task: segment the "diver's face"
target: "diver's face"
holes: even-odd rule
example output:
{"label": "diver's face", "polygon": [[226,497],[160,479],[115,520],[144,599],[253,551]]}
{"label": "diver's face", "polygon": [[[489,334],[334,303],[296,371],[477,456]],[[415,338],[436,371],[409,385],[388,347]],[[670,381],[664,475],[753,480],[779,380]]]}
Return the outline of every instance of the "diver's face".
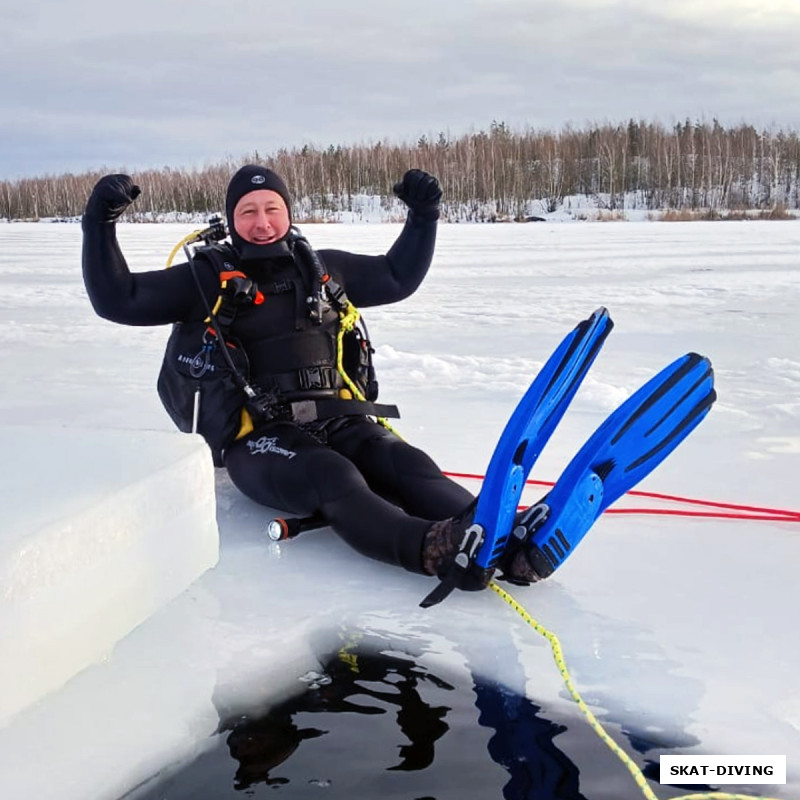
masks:
{"label": "diver's face", "polygon": [[259,245],[269,244],[279,240],[285,236],[290,226],[289,211],[281,195],[272,190],[262,189],[250,192],[242,197],[236,205],[233,214],[233,226],[240,237],[247,242]]}

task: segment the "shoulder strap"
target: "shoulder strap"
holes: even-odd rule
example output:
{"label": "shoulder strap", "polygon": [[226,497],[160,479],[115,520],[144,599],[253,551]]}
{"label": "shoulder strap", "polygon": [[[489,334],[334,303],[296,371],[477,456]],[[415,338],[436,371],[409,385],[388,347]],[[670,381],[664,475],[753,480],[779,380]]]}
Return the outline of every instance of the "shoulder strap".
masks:
{"label": "shoulder strap", "polygon": [[220,292],[215,303],[205,321],[214,324],[225,336],[234,322],[239,306],[249,302],[259,304],[264,301],[263,295],[253,281],[244,273],[236,268],[236,259],[231,245],[224,243],[212,243],[196,250],[195,256],[202,256],[208,260],[219,276]]}
{"label": "shoulder strap", "polygon": [[201,255],[207,258],[217,270],[219,272],[234,270],[236,262],[235,252],[230,244],[226,242],[216,242],[196,248],[195,252],[195,256]]}
{"label": "shoulder strap", "polygon": [[[194,254],[189,250],[188,246],[184,246],[184,251],[187,257],[190,269],[204,305],[208,314],[208,323],[214,326],[216,337],[221,345],[220,350],[237,384],[251,400],[256,397],[256,392],[250,384],[247,377],[234,363],[228,350],[226,340],[216,313],[211,306],[202,290],[202,286],[197,271],[197,267]],[[212,250],[215,245],[209,245]],[[206,248],[198,248],[204,250]]]}
{"label": "shoulder strap", "polygon": [[319,325],[321,321],[321,307],[325,294],[337,310],[340,314],[349,302],[342,288],[332,278],[319,255],[297,228],[292,228],[290,239],[296,262],[308,271],[311,282],[310,309],[312,320]]}

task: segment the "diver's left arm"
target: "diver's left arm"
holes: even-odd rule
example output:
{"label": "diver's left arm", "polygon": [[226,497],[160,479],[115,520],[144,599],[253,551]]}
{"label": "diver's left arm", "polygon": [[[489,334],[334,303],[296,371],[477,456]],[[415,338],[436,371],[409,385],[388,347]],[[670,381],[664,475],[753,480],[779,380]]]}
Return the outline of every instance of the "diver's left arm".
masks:
{"label": "diver's left arm", "polygon": [[384,256],[368,256],[338,251],[321,251],[325,264],[334,277],[342,282],[351,301],[357,306],[366,307],[396,302],[410,296],[421,284],[431,264],[435,246],[441,189],[436,178],[420,170],[409,170],[394,188],[395,192],[409,207],[407,220],[399,236]]}

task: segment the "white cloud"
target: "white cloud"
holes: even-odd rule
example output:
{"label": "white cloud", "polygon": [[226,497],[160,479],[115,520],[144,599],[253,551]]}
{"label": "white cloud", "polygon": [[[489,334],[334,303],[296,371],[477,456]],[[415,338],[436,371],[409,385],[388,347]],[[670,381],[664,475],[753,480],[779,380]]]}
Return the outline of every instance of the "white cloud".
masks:
{"label": "white cloud", "polygon": [[692,22],[712,22],[717,25],[741,28],[764,27],[775,27],[800,24],[800,5],[793,0],[705,0],[701,3],[690,0],[671,0],[654,6],[653,12],[670,18]]}

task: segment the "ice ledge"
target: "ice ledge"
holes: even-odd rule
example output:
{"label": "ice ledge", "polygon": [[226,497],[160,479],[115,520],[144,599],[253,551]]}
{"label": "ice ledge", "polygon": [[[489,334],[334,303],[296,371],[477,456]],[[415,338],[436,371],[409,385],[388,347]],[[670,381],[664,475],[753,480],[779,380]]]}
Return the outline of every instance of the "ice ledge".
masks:
{"label": "ice ledge", "polygon": [[100,430],[44,427],[0,427],[0,446],[11,468],[0,484],[0,684],[14,690],[0,694],[0,725],[85,668],[103,659],[121,639],[218,562],[219,550],[213,466],[209,451],[199,437],[151,431]]}

